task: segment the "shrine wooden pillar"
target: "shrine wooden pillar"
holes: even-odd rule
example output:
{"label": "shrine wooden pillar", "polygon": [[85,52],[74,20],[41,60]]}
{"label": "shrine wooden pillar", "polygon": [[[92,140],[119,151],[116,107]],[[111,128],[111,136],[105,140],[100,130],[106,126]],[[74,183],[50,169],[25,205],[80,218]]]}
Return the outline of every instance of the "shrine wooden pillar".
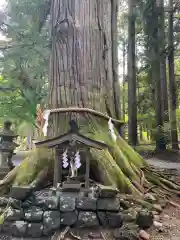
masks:
{"label": "shrine wooden pillar", "polygon": [[90,162],[89,155],[90,151],[88,148],[88,151],[86,153],[86,166],[85,181],[85,188],[88,189],[89,189],[90,183]]}
{"label": "shrine wooden pillar", "polygon": [[57,187],[58,183],[61,183],[62,181],[62,165],[61,154],[61,150],[59,146],[58,145],[55,149],[55,153],[54,166],[54,177],[53,186],[56,187]]}

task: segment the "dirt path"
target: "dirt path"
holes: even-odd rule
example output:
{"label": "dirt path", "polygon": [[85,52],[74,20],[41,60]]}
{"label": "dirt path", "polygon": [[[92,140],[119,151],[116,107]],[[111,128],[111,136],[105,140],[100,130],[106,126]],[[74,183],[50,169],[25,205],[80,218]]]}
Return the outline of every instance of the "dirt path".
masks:
{"label": "dirt path", "polygon": [[161,229],[162,230],[160,230],[153,228],[149,231],[149,232],[151,236],[150,240],[180,240],[180,209],[170,206],[168,206],[163,212],[160,217],[160,220],[159,220],[162,224],[163,225]]}
{"label": "dirt path", "polygon": [[168,160],[159,159],[154,157],[152,158],[147,159],[147,162],[151,165],[157,168],[166,169],[176,169],[180,171],[180,163],[171,161],[166,161]]}

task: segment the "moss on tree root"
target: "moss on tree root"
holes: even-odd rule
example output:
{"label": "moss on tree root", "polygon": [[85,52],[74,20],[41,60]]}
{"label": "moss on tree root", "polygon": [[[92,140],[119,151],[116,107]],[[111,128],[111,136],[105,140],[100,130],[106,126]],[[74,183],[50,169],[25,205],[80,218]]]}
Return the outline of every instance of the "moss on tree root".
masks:
{"label": "moss on tree root", "polygon": [[[97,179],[101,184],[108,185],[112,185],[120,189],[120,192],[142,196],[146,189],[150,188],[155,185],[166,191],[171,191],[172,193],[176,193],[180,190],[180,186],[155,173],[148,165],[144,159],[136,152],[120,137],[117,138],[116,142],[112,140],[111,136],[108,131],[107,125],[101,123],[101,125],[95,122],[91,128],[81,127],[81,133],[94,139],[105,142],[110,149],[102,150],[91,149],[92,164],[91,168],[98,179]],[[43,182],[52,181],[53,177],[53,155],[51,151],[46,149],[35,149],[30,152],[28,157],[18,166],[9,173],[0,183],[0,191],[1,195],[7,193],[12,185],[37,185]]]}

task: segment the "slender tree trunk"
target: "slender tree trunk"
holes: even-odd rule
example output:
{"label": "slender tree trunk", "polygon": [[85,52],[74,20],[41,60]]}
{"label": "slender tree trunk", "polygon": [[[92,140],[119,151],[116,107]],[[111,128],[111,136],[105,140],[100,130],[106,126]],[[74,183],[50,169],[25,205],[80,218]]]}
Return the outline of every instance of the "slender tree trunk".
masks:
{"label": "slender tree trunk", "polygon": [[156,125],[156,150],[164,150],[167,148],[166,147],[163,134],[163,125],[162,106],[161,97],[162,93],[161,89],[160,70],[160,50],[159,41],[158,22],[158,16],[156,2],[154,2],[156,1],[152,2],[152,17],[153,15],[152,24],[152,61],[151,65],[152,69],[152,81],[154,85],[155,89],[155,103]]}
{"label": "slender tree trunk", "polygon": [[125,72],[126,68],[126,45],[124,41],[123,44],[123,67],[122,65],[123,71],[123,98],[122,102],[123,101],[122,105],[123,115],[123,119],[125,122],[125,85],[126,71]]}
{"label": "slender tree trunk", "polygon": [[136,146],[137,142],[137,110],[136,91],[136,69],[135,50],[135,19],[134,10],[135,6],[133,2],[133,0],[129,0],[128,3],[129,12],[128,29],[128,138],[129,142],[132,146]]}
{"label": "slender tree trunk", "polygon": [[174,71],[174,44],[173,25],[173,1],[171,0],[169,0],[169,8],[172,10],[169,12],[168,23],[168,45],[169,53],[168,57],[169,69],[169,85],[170,103],[170,115],[171,133],[172,149],[177,150],[179,150],[178,141],[177,127],[176,118],[176,87]]}
{"label": "slender tree trunk", "polygon": [[159,22],[160,42],[160,47],[161,63],[160,67],[161,79],[162,97],[162,113],[164,120],[164,122],[168,122],[169,120],[168,97],[167,84],[166,67],[166,54],[164,53],[165,51],[165,27],[164,20],[165,22],[164,13],[164,0],[160,0],[159,5],[160,3],[160,17]]}
{"label": "slender tree trunk", "polygon": [[117,48],[118,50],[117,43],[117,23],[118,5],[118,0],[111,0],[111,27],[112,25],[111,30],[112,48],[112,62],[113,80],[113,87],[114,103],[116,118],[119,119],[121,118],[121,112],[120,95],[120,85],[118,73],[118,53]]}
{"label": "slender tree trunk", "polygon": [[[125,121],[125,90],[126,92],[125,87],[125,81],[126,73],[125,75],[126,70],[125,72],[126,64],[126,45],[124,41],[123,44],[123,64],[122,68],[123,72],[122,92],[122,113],[124,123]],[[125,138],[125,129],[123,125],[122,137]]]}
{"label": "slender tree trunk", "polygon": [[[115,20],[113,15],[115,6],[108,0],[98,1],[100,0],[52,0],[52,51],[50,63],[50,89],[49,108],[70,107],[80,107],[93,109],[109,115],[115,118],[119,109],[116,104],[120,99],[117,100],[117,93],[114,86],[117,85],[116,66],[115,60],[116,58],[114,46],[114,36],[112,32],[115,27],[112,26],[112,19],[114,24]],[[52,115],[51,120],[54,128],[52,134],[57,134],[66,128],[62,128],[62,123],[74,118],[78,120],[80,116],[77,114],[56,114]],[[115,81],[113,81],[113,76],[115,76]]]}

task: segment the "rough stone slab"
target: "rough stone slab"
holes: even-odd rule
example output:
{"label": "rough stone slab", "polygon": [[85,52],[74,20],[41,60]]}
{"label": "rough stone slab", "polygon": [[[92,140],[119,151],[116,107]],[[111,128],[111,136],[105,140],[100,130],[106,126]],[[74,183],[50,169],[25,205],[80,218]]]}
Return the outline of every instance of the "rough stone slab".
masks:
{"label": "rough stone slab", "polygon": [[5,221],[2,226],[1,228],[1,232],[7,234],[11,234],[11,230],[12,222]]}
{"label": "rough stone slab", "polygon": [[44,233],[46,235],[50,234],[53,231],[59,228],[60,228],[60,212],[58,211],[45,211],[43,217]]}
{"label": "rough stone slab", "polygon": [[22,209],[20,210],[9,208],[5,214],[5,217],[6,221],[16,221],[23,220],[24,218],[24,213]]}
{"label": "rough stone slab", "polygon": [[78,221],[78,227],[83,228],[98,228],[99,226],[99,221],[98,221],[96,213],[92,212],[79,212]]}
{"label": "rough stone slab", "polygon": [[47,209],[53,210],[57,210],[59,205],[59,198],[55,196],[52,196],[47,199],[45,199],[45,205]]}
{"label": "rough stone slab", "polygon": [[35,192],[34,194],[33,192],[33,199],[34,197],[33,203],[36,207],[37,206],[41,207],[46,208],[46,204],[45,203],[46,201],[49,197],[49,189],[43,189],[45,190]]}
{"label": "rough stone slab", "polygon": [[76,204],[76,198],[68,196],[64,196],[60,197],[60,205],[59,207],[61,212],[70,212],[75,210]]}
{"label": "rough stone slab", "polygon": [[48,198],[45,198],[41,196],[36,198],[35,199],[33,203],[33,205],[38,206],[36,207],[40,207],[44,209],[48,209],[47,208],[45,203]]}
{"label": "rough stone slab", "polygon": [[34,198],[33,197],[29,197],[29,198],[22,202],[22,208],[24,209],[28,209],[32,207],[34,200]]}
{"label": "rough stone slab", "polygon": [[21,200],[23,200],[27,198],[30,194],[32,190],[32,187],[30,186],[12,186],[11,189],[9,196],[16,199]]}
{"label": "rough stone slab", "polygon": [[107,212],[106,213],[108,220],[108,224],[109,228],[121,228],[123,224],[123,215],[121,213],[117,213]]}
{"label": "rough stone slab", "polygon": [[43,225],[40,223],[29,223],[28,226],[26,235],[27,237],[36,238],[41,237],[43,234]]}
{"label": "rough stone slab", "polygon": [[62,226],[72,226],[76,225],[78,218],[78,212],[76,211],[72,211],[74,212],[69,212],[61,213],[60,215],[61,219],[60,221]]}
{"label": "rough stone slab", "polygon": [[101,198],[116,198],[117,194],[119,193],[118,189],[112,187],[104,186],[99,186],[98,189],[98,197]]}
{"label": "rough stone slab", "polygon": [[99,220],[100,225],[105,228],[106,227],[108,226],[108,219],[106,214],[107,213],[103,211],[99,212],[101,211],[97,212],[97,216]]}
{"label": "rough stone slab", "polygon": [[7,197],[0,197],[0,207],[6,207],[7,205],[8,204],[14,208],[16,209],[20,209],[21,207],[21,202],[20,201],[13,198]]}
{"label": "rough stone slab", "polygon": [[23,221],[15,221],[17,222],[13,222],[11,226],[11,232],[12,236],[17,237],[24,237],[26,235],[27,227],[28,226],[27,222]]}
{"label": "rough stone slab", "polygon": [[137,214],[136,223],[140,228],[145,229],[150,228],[152,226],[153,222],[153,214],[147,210],[146,209],[139,211]]}
{"label": "rough stone slab", "polygon": [[100,211],[116,212],[119,212],[120,206],[120,202],[118,198],[114,199],[106,198],[104,199],[98,199],[97,204],[97,210]]}
{"label": "rough stone slab", "polygon": [[32,209],[25,210],[25,220],[32,222],[38,222],[42,221],[43,216],[43,212],[41,208],[35,207],[30,208]]}
{"label": "rough stone slab", "polygon": [[96,211],[97,209],[97,200],[96,198],[80,197],[79,199],[78,197],[76,204],[76,208],[81,211]]}

